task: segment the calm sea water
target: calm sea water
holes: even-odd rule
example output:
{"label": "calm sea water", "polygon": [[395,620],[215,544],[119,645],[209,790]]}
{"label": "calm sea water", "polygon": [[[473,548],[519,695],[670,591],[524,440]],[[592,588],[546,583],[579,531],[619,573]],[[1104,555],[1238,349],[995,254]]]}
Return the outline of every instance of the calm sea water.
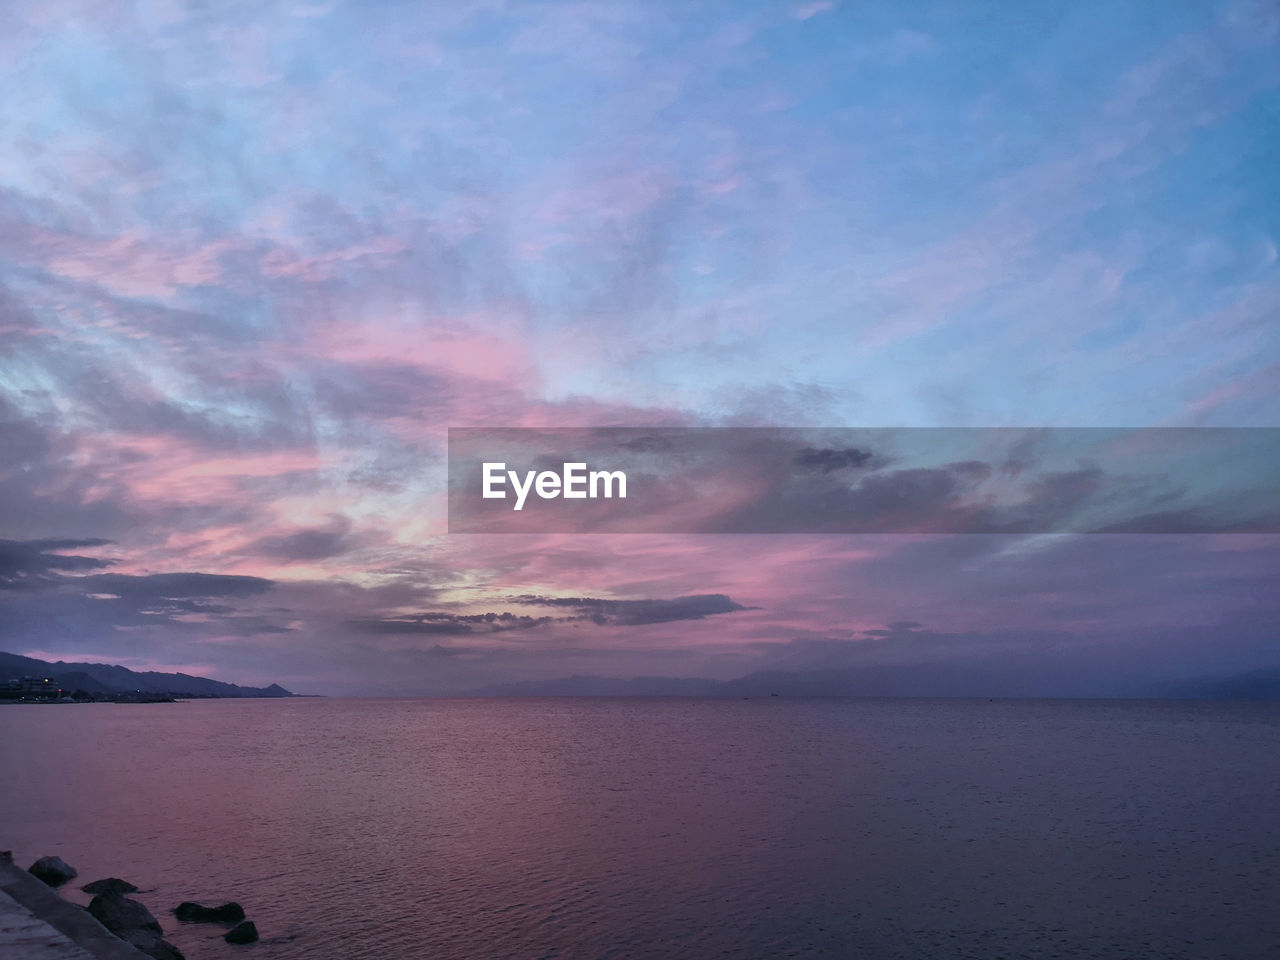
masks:
{"label": "calm sea water", "polygon": [[259,960],[424,960],[428,958],[1049,958],[1259,958],[1280,956],[1280,705],[1161,702],[591,699],[209,701],[170,705],[9,706],[0,709],[0,843],[24,862],[56,853],[80,869],[82,882],[111,874],[130,879],[190,960],[237,957],[213,927],[179,926],[167,912],[183,899],[241,901],[265,938],[251,953]]}

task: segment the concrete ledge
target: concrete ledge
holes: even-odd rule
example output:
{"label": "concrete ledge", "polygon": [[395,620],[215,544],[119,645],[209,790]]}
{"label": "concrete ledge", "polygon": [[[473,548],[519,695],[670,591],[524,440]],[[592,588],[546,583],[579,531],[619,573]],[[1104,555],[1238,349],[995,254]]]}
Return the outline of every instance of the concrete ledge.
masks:
{"label": "concrete ledge", "polygon": [[[42,938],[49,943],[46,948],[29,947],[26,953],[32,957],[64,957],[68,960],[81,957],[82,952],[95,960],[150,960],[146,954],[110,933],[84,909],[63,899],[56,891],[15,864],[10,856],[0,854],[0,891],[32,917],[36,923],[45,925],[60,935]],[[21,936],[29,940],[41,938],[32,936],[37,931],[28,924],[22,924]],[[10,931],[0,929],[0,948],[5,948]],[[59,950],[58,943],[63,937],[72,942]],[[0,949],[6,957],[11,956],[7,949]]]}

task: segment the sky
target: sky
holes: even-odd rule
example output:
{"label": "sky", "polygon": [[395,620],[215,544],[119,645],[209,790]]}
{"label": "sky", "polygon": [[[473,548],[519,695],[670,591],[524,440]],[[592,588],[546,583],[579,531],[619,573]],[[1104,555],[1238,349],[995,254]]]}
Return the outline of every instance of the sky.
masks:
{"label": "sky", "polygon": [[498,683],[579,675],[733,678],[756,671],[928,666],[936,677],[998,663],[1010,690],[1069,695],[1128,694],[1151,682],[1280,667],[1280,537],[1269,535],[449,534],[445,505],[447,428],[519,426],[1056,427],[1280,427],[1280,8],[1270,2],[664,2],[422,3],[46,0],[0,6],[0,650],[52,659],[99,660],[332,695],[460,693]]}

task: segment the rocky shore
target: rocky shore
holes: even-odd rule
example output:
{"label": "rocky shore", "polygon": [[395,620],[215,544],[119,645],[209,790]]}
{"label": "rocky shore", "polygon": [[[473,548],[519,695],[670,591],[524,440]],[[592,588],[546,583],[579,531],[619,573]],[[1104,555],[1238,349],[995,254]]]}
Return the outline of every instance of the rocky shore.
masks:
{"label": "rocky shore", "polygon": [[[135,884],[114,876],[96,880],[79,887],[93,898],[87,907],[78,907],[56,894],[56,889],[78,877],[76,869],[58,857],[42,857],[23,872],[14,862],[10,852],[0,852],[0,895],[13,900],[12,911],[22,910],[31,917],[14,925],[28,941],[42,943],[44,952],[28,952],[32,956],[80,960],[84,956],[106,960],[183,960],[182,952],[165,938],[163,927],[145,904],[129,895],[140,892]],[[214,924],[227,928],[223,939],[234,946],[258,941],[257,927],[246,916],[242,905],[231,901],[213,907],[186,900],[171,910],[178,923]],[[0,933],[0,947],[4,946],[8,927]]]}

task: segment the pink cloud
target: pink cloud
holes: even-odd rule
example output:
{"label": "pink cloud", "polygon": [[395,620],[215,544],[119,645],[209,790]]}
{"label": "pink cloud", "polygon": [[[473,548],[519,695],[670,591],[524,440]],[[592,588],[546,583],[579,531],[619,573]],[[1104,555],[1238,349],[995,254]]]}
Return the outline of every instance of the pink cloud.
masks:
{"label": "pink cloud", "polygon": [[443,372],[454,377],[490,382],[505,382],[517,387],[528,386],[534,375],[527,350],[514,335],[515,331],[502,332],[502,318],[461,317],[441,318],[412,314],[388,315],[356,318],[348,317],[314,326],[304,342],[281,347],[284,357],[333,359],[355,364],[397,363]]}
{"label": "pink cloud", "polygon": [[92,282],[122,296],[165,298],[184,287],[215,283],[223,279],[218,259],[236,244],[227,241],[202,245],[183,251],[127,232],[108,240],[100,241],[62,239],[57,242],[47,263],[49,269],[69,279]]}
{"label": "pink cloud", "polygon": [[102,435],[83,439],[75,456],[100,470],[99,489],[105,493],[122,486],[132,499],[161,503],[213,503],[235,498],[250,480],[316,472],[331,462],[315,451],[306,449],[280,450],[267,453],[224,453],[212,455],[193,445],[167,435],[145,436]]}

